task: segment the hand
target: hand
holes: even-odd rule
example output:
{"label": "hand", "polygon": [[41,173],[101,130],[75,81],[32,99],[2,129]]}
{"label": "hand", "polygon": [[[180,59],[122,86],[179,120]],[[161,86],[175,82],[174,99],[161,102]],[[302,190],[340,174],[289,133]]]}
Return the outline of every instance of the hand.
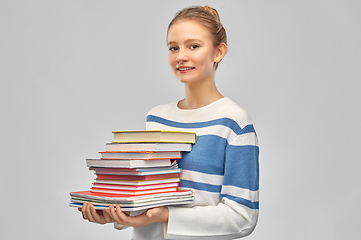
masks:
{"label": "hand", "polygon": [[100,224],[113,223],[114,221],[109,215],[106,211],[102,210],[96,210],[92,203],[88,202],[84,202],[82,208],[78,208],[78,210],[82,212],[83,219],[87,220],[90,222],[96,223]]}
{"label": "hand", "polygon": [[105,213],[115,222],[122,225],[134,227],[136,228],[145,225],[152,223],[160,222],[161,223],[167,223],[168,221],[169,211],[167,207],[159,207],[153,208],[148,210],[142,214],[137,216],[129,216],[122,212],[121,207],[117,204],[115,208],[111,203],[109,207],[104,209]]}

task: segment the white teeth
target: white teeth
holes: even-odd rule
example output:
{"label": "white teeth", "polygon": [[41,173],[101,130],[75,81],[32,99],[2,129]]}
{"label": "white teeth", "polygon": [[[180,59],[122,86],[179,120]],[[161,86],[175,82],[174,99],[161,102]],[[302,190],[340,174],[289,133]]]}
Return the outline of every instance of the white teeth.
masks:
{"label": "white teeth", "polygon": [[191,68],[178,68],[178,70],[183,71],[193,69]]}

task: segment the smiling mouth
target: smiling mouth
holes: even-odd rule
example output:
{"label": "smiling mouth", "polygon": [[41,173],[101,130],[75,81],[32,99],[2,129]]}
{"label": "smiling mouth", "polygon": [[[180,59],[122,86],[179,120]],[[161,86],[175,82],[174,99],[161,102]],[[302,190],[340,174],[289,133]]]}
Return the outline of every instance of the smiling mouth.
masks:
{"label": "smiling mouth", "polygon": [[193,67],[185,67],[183,68],[177,68],[178,71],[182,71],[191,70],[195,68]]}

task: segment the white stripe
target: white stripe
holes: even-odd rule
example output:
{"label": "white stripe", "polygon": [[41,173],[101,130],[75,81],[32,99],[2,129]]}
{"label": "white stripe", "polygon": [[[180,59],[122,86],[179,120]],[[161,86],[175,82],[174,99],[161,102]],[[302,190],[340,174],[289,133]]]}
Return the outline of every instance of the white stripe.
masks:
{"label": "white stripe", "polygon": [[195,182],[208,184],[215,185],[222,185],[224,176],[222,175],[217,175],[202,173],[194,171],[188,170],[184,170],[183,168],[181,175],[181,179]]}
{"label": "white stripe", "polygon": [[[192,189],[195,195],[193,204],[189,205],[181,205],[181,207],[184,206],[188,207],[199,206],[213,205],[214,206],[220,203],[220,194],[219,192],[217,193],[200,190],[194,189]],[[178,190],[188,190],[191,188],[178,187]]]}
{"label": "white stripe", "polygon": [[[172,121],[179,122],[206,122],[223,118],[228,118],[233,120],[242,128],[248,125],[252,122],[247,112],[242,108],[228,98],[225,98],[214,102],[209,105],[202,108],[189,110],[181,110],[177,108],[177,102],[173,102],[171,103],[158,106],[153,109],[148,113],[157,116],[167,116],[167,119]],[[192,117],[190,121],[189,115],[190,116],[187,112],[191,113]],[[202,110],[206,107],[206,111]]]}
{"label": "white stripe", "polygon": [[240,197],[249,200],[253,202],[258,202],[259,200],[259,194],[258,190],[256,191],[250,191],[252,190],[237,187],[228,185],[224,185],[226,186],[222,186],[221,194],[225,194],[230,195],[236,197]]}
{"label": "white stripe", "polygon": [[254,132],[252,132],[243,134],[237,136],[232,143],[232,145],[237,146],[242,146],[251,145],[258,146],[258,141],[256,136]]}
{"label": "white stripe", "polygon": [[[236,146],[253,145],[258,146],[258,142],[255,133],[251,132],[251,133],[242,134],[237,136],[231,129],[225,126],[221,125],[212,125],[214,126],[210,126],[201,128],[191,128],[187,129],[187,131],[192,132],[196,132],[197,137],[198,136],[209,135],[214,135],[227,139],[228,143],[229,143],[235,139],[235,142],[232,142],[232,145]],[[150,122],[152,123],[148,123],[147,129],[159,129],[177,131],[184,131],[184,128],[178,128],[169,126],[154,122]]]}
{"label": "white stripe", "polygon": [[[229,139],[233,139],[236,135],[231,129],[225,126],[221,125],[211,125],[213,126],[209,126],[200,128],[187,128],[187,131],[192,132],[196,132],[197,136],[208,135],[216,135],[227,139],[227,135],[229,132],[231,136],[228,136]],[[152,122],[151,127],[148,129],[160,129],[176,131],[183,131],[186,129],[182,128],[173,127],[165,125],[164,125],[160,123]]]}

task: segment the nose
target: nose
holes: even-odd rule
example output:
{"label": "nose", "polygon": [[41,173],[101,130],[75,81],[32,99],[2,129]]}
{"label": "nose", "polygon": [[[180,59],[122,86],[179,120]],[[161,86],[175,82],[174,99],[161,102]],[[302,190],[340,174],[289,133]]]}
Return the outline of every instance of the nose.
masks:
{"label": "nose", "polygon": [[184,62],[188,61],[188,57],[186,52],[184,48],[182,49],[183,48],[179,49],[178,53],[177,54],[176,60],[178,63],[183,62]]}

